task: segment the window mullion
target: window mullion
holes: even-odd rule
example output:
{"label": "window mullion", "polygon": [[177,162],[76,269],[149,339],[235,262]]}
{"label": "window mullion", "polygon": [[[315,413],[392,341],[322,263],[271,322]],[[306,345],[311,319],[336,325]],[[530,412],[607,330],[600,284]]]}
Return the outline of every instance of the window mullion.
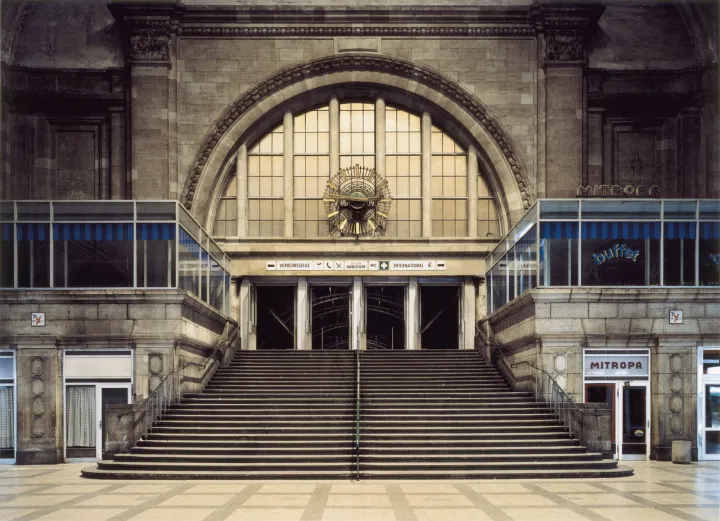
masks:
{"label": "window mullion", "polygon": [[340,150],[339,113],[339,103],[337,98],[333,97],[330,101],[329,106],[329,176],[331,177],[339,170],[340,158]]}
{"label": "window mullion", "polygon": [[422,186],[421,196],[422,198],[422,237],[432,237],[431,188],[431,143],[432,121],[430,116],[427,112],[423,112],[421,122],[421,158]]}
{"label": "window mullion", "polygon": [[236,160],[236,193],[237,215],[236,226],[237,224],[237,237],[247,237],[248,233],[248,167],[247,144],[242,144],[239,149]]}
{"label": "window mullion", "polygon": [[478,223],[477,207],[478,201],[478,162],[476,149],[472,146],[468,147],[467,162],[467,199],[468,203],[467,214],[467,235],[470,237],[477,237],[478,233],[477,227]]}
{"label": "window mullion", "polygon": [[293,208],[294,186],[293,141],[293,114],[289,111],[285,113],[283,121],[283,157],[284,167],[283,171],[284,179],[284,237],[293,237]]}
{"label": "window mullion", "polygon": [[386,168],[385,162],[386,140],[386,106],[384,100],[381,98],[377,98],[375,105],[375,165],[376,171],[380,173],[380,175],[385,176]]}

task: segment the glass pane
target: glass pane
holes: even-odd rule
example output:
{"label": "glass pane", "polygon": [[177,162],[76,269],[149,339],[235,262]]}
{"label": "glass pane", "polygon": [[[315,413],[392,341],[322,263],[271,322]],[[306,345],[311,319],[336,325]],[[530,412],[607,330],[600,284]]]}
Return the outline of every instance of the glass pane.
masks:
{"label": "glass pane", "polygon": [[152,224],[137,224],[137,283],[139,287],[175,287],[175,261],[176,257],[175,224],[154,223]]}
{"label": "glass pane", "polygon": [[14,206],[12,202],[0,201],[0,222],[10,222],[14,221]]}
{"label": "glass pane", "polygon": [[172,202],[137,202],[137,221],[174,221],[176,204]]}
{"label": "glass pane", "polygon": [[711,200],[709,201],[700,201],[699,206],[699,213],[700,219],[720,219],[720,201]]}
{"label": "glass pane", "polygon": [[614,220],[635,219],[660,219],[660,201],[643,201],[583,200],[582,205],[582,219],[610,219]]}
{"label": "glass pane", "polygon": [[15,432],[14,392],[14,386],[0,386],[0,458],[14,458]]}
{"label": "glass pane", "polygon": [[54,270],[54,287],[96,288],[125,287],[133,287],[133,245],[134,229],[132,224],[118,223],[97,223],[91,224],[69,223],[53,224]]}
{"label": "glass pane", "polygon": [[665,219],[695,219],[696,209],[696,201],[668,200],[664,200],[664,215]]}
{"label": "glass pane", "polygon": [[720,285],[720,222],[701,222],[699,225],[699,284],[702,286],[716,286]]}
{"label": "glass pane", "polygon": [[96,413],[96,387],[92,386],[66,386],[66,410],[67,434],[66,445],[68,457],[95,457],[97,424]]}
{"label": "glass pane", "polygon": [[583,256],[581,263],[582,277],[582,284],[590,286],[650,286],[659,284],[660,252],[660,223],[624,222],[584,222],[582,226]]}
{"label": "glass pane", "polygon": [[704,350],[702,364],[703,362],[703,374],[711,374],[720,375],[720,350]]}
{"label": "glass pane", "polygon": [[705,385],[705,428],[720,428],[720,385]]}
{"label": "glass pane", "polygon": [[18,259],[18,287],[25,288],[41,288],[50,286],[50,275],[49,271],[50,265],[50,223],[17,223],[16,228]]}
{"label": "glass pane", "polygon": [[108,221],[130,221],[134,220],[133,209],[133,202],[123,202],[103,201],[101,202],[53,202],[54,221],[78,221],[85,222]]}
{"label": "glass pane", "polygon": [[18,202],[17,205],[18,217],[17,221],[50,221],[50,204],[46,202]]}
{"label": "glass pane", "polygon": [[[7,353],[0,353],[0,379],[10,380],[14,378],[14,359],[11,354],[6,352]],[[5,356],[9,354],[11,356]]]}
{"label": "glass pane", "polygon": [[540,218],[553,219],[574,219],[578,218],[579,205],[579,201],[550,201],[540,201]]}
{"label": "glass pane", "polygon": [[646,446],[647,442],[646,433],[646,387],[623,386],[623,405],[622,434],[623,438],[622,453],[627,455],[636,454],[646,454]]}
{"label": "glass pane", "polygon": [[664,230],[664,285],[671,286],[695,286],[695,255],[696,241],[695,222],[666,222]]}
{"label": "glass pane", "polygon": [[14,224],[5,222],[0,224],[0,288],[14,288]]}
{"label": "glass pane", "polygon": [[720,431],[705,431],[705,454],[711,454],[720,455]]}

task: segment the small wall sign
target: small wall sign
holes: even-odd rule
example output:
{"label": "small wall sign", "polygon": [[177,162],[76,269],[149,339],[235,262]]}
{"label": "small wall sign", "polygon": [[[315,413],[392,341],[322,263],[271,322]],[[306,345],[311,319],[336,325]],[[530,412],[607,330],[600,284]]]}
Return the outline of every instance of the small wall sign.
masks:
{"label": "small wall sign", "polygon": [[648,355],[604,355],[586,354],[584,361],[584,377],[644,377],[648,375],[648,367],[649,359]]}
{"label": "small wall sign", "polygon": [[31,327],[44,327],[46,324],[46,316],[45,312],[32,312],[31,315]]}
{"label": "small wall sign", "polygon": [[672,324],[683,324],[683,311],[681,310],[670,310],[669,313],[669,323]]}

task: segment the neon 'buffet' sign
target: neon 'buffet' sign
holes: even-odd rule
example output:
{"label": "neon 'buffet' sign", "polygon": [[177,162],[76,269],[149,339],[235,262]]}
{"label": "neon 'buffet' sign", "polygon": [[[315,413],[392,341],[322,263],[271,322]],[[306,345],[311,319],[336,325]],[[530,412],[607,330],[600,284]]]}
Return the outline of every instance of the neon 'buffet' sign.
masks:
{"label": "neon 'buffet' sign", "polygon": [[615,258],[632,260],[635,263],[640,253],[639,250],[633,250],[632,248],[628,248],[625,244],[615,244],[614,246],[600,251],[602,252],[590,254],[597,265],[601,265],[608,260]]}

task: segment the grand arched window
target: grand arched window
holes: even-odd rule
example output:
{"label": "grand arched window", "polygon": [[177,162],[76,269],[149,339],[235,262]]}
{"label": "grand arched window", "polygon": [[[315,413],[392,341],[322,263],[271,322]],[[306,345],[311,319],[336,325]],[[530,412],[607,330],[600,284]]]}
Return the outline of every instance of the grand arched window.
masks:
{"label": "grand arched window", "polygon": [[441,122],[433,122],[429,114],[417,114],[402,107],[388,105],[382,100],[333,101],[306,111],[286,114],[281,124],[254,141],[242,144],[237,155],[236,167],[229,173],[216,207],[214,233],[218,237],[281,237],[312,238],[329,236],[328,219],[323,204],[323,195],[327,181],[339,169],[355,165],[374,168],[387,179],[392,199],[385,235],[389,238],[413,238],[428,237],[461,238],[465,237],[498,238],[500,233],[496,203],[474,150],[444,130]]}

